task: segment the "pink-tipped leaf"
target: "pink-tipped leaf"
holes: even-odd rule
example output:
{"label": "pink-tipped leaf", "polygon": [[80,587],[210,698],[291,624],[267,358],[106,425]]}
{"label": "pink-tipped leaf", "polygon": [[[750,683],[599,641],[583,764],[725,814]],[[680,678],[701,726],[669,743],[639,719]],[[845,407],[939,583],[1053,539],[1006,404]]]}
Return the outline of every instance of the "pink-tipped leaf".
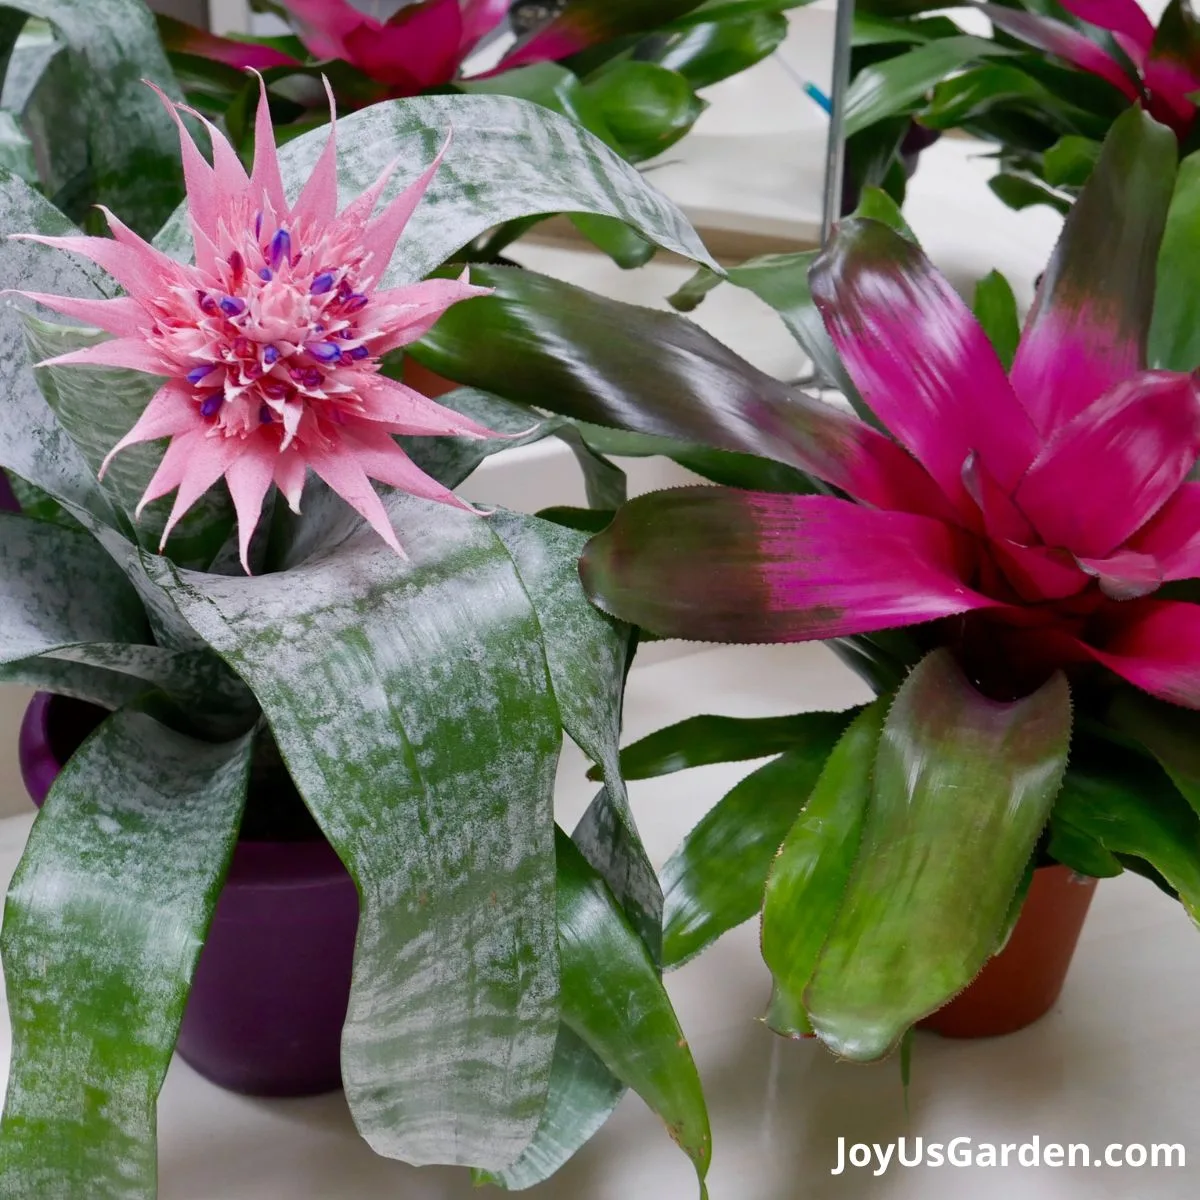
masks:
{"label": "pink-tipped leaf", "polygon": [[1177,154],[1175,137],[1170,131],[1135,106],[1122,115],[1111,128],[1091,178],[1069,216],[1026,323],[1011,372],[1013,385],[1040,431],[1047,437],[1109,390],[1146,365],[1146,345],[1154,302],[1157,257],[1174,188]]}
{"label": "pink-tipped leaf", "polygon": [[663,636],[725,642],[787,642],[824,639],[924,622],[995,603],[966,585],[973,563],[965,535],[936,520],[907,513],[876,511],[829,497],[803,497],[696,487],[653,493],[634,500],[619,511],[613,523],[587,545],[580,568],[585,588],[600,609]]}
{"label": "pink-tipped leaf", "polygon": [[961,513],[975,509],[963,485],[963,467],[974,454],[1003,489],[1013,488],[1040,448],[1034,426],[1015,395],[996,352],[969,308],[914,244],[881,222],[859,219],[843,221],[830,245],[814,264],[809,276],[812,294],[841,357],[864,400],[899,441],[915,455]]}
{"label": "pink-tipped leaf", "polygon": [[1200,393],[1192,376],[1171,372],[1143,372],[1122,383],[1057,430],[1016,491],[1016,502],[1048,545],[1062,547],[1083,558],[1106,558],[1163,507],[1183,482],[1200,453]]}

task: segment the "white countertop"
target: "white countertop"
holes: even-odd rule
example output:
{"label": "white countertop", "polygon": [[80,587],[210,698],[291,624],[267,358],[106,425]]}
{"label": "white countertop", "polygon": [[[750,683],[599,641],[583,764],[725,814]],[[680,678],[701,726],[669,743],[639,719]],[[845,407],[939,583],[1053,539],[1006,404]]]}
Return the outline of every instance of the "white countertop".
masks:
{"label": "white countertop", "polygon": [[[869,1068],[837,1063],[819,1044],[778,1040],[758,1022],[769,992],[752,922],[731,935],[667,980],[706,1086],[714,1125],[711,1200],[1084,1200],[1192,1200],[1200,1182],[1200,1053],[1195,998],[1200,992],[1200,939],[1179,907],[1137,877],[1102,882],[1062,999],[1052,1014],[1026,1031],[996,1040],[952,1043],[924,1033],[917,1038],[907,1113],[895,1062]],[[170,1070],[160,1105],[160,1200],[465,1200],[478,1195],[463,1170],[410,1168],[376,1158],[355,1135],[341,1094],[296,1101],[254,1100],[223,1093],[177,1060]],[[626,735],[631,739],[701,709],[732,714],[761,715],[852,704],[865,696],[861,685],[822,647],[717,648],[638,669],[631,676]],[[1024,1142],[1036,1133],[1044,1142],[1089,1143],[1095,1153],[1111,1143],[1183,1143],[1191,1164],[1184,1169],[1000,1168],[891,1168],[880,1179],[855,1170],[833,1178],[838,1138],[869,1143],[923,1135],[928,1141]],[[638,1099],[630,1096],[591,1144],[554,1179],[527,1194],[542,1200],[692,1200],[696,1189],[689,1164]],[[632,785],[633,801],[651,856],[660,865],[690,826],[750,764],[711,768]],[[558,811],[569,828],[591,796],[577,751],[567,749],[560,774]],[[24,817],[0,821],[0,883],[6,883],[31,823]],[[8,1070],[7,1010],[0,1047],[0,1075]]]}

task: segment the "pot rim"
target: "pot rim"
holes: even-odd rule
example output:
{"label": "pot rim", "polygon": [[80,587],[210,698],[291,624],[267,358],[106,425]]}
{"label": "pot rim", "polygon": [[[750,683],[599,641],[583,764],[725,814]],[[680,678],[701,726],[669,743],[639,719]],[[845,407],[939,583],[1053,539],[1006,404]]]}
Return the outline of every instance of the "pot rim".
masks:
{"label": "pot rim", "polygon": [[[329,842],[323,838],[309,840],[237,841],[224,886],[258,891],[344,885],[349,874]],[[56,776],[65,764],[56,757],[51,743],[50,722],[58,695],[38,690],[29,702],[21,722],[18,755],[22,779],[34,805],[40,809]]]}

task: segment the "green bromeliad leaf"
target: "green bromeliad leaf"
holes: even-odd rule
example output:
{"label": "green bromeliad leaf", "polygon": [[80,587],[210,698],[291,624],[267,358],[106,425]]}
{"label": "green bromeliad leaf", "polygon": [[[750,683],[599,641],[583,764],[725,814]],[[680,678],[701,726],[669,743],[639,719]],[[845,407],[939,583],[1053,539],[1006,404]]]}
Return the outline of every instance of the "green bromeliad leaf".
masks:
{"label": "green bromeliad leaf", "polygon": [[828,933],[839,910],[859,847],[874,776],[874,764],[888,706],[882,699],[859,713],[823,764],[804,808],[788,831],[769,871],[762,903],[762,953],[775,981],[766,1022],[775,1032],[792,1037],[811,1033],[803,998]]}
{"label": "green bromeliad leaf", "polygon": [[[1117,863],[1147,874],[1146,864],[1175,891],[1194,922],[1200,925],[1200,816],[1166,773],[1145,757],[1108,745],[1089,742],[1069,770],[1054,809],[1054,822],[1090,839]],[[1162,761],[1174,757],[1168,746]]]}
{"label": "green bromeliad leaf", "polygon": [[689,131],[706,107],[684,74],[655,62],[626,60],[615,61],[589,78],[583,88],[614,136],[624,157],[635,163],[654,157],[666,150]]}
{"label": "green bromeliad leaf", "polygon": [[692,1058],[654,964],[603,881],[573,842],[558,832],[558,903],[562,973],[562,1017],[547,1105],[535,1139],[522,1157],[506,1171],[479,1177],[512,1189],[531,1187],[556,1171],[602,1124],[629,1086],[665,1121],[672,1137],[692,1159],[703,1182],[712,1147],[702,1090]]}
{"label": "green bromeliad leaf", "polygon": [[963,35],[934,40],[905,53],[865,67],[853,80],[846,97],[845,134],[849,137],[889,117],[915,110],[931,87],[969,63],[982,58],[1011,54],[1011,50],[985,39]]}
{"label": "green bromeliad leaf", "polygon": [[1144,693],[1130,690],[1120,693],[1110,707],[1107,720],[1118,732],[1137,740],[1159,762],[1179,792],[1200,816],[1200,742],[1196,739],[1200,731],[1200,718],[1194,712],[1153,698]]}
{"label": "green bromeliad leaf", "polygon": [[137,643],[149,641],[149,630],[136,592],[102,548],[85,533],[42,522],[18,514],[0,513],[0,660],[13,661],[84,643]]}
{"label": "green bromeliad leaf", "polygon": [[[5,436],[0,444],[0,466],[9,469],[72,510],[85,510],[100,520],[115,523],[118,518],[85,459],[47,405],[31,368],[21,312],[10,299],[0,305],[0,391],[4,405]],[[78,233],[65,216],[20,179],[0,169],[0,279],[36,291],[100,298],[112,295],[112,287],[99,269],[43,245],[12,239],[11,234],[31,232],[58,236]]]}
{"label": "green bromeliad leaf", "polygon": [[1159,253],[1153,316],[1149,337],[1148,360],[1151,367],[1187,371],[1200,367],[1200,290],[1197,272],[1200,261],[1200,153],[1194,153],[1183,160],[1180,166]]}
{"label": "green bromeliad leaf", "polygon": [[[464,81],[456,85],[465,93],[477,95],[504,95],[531,101],[569,118],[618,152],[624,152],[616,133],[608,126],[602,105],[575,73],[555,63],[543,62],[497,75]],[[592,213],[572,213],[569,218],[580,232],[624,268],[640,266],[653,257],[655,246],[622,221]],[[541,218],[534,216],[511,221],[504,229],[504,242],[497,242],[495,233],[486,238],[491,254],[498,252],[509,236],[520,236]]]}
{"label": "green bromeliad leaf", "polygon": [[564,1024],[593,1050],[619,1080],[636,1091],[665,1122],[672,1138],[692,1159],[702,1184],[711,1155],[711,1135],[701,1085],[687,1043],[651,958],[632,928],[622,919],[610,891],[573,842],[560,832],[558,839],[559,874],[558,884]]}
{"label": "green bromeliad leaf", "polygon": [[669,967],[677,967],[698,955],[722,935],[755,915],[762,905],[764,887],[779,847],[808,800],[835,743],[853,714],[849,713],[811,713],[790,720],[804,722],[791,739],[790,748],[740,781],[697,824],[663,868],[666,913],[664,935],[664,960]]}
{"label": "green bromeliad leaf", "polygon": [[0,109],[0,168],[10,171],[30,183],[36,183],[37,177],[32,145],[28,137],[20,127],[14,114],[7,109]]}
{"label": "green bromeliad leaf", "polygon": [[594,449],[577,422],[554,416],[547,417],[533,409],[475,389],[461,388],[438,397],[439,404],[469,416],[481,424],[506,436],[496,438],[408,437],[401,439],[401,445],[419,467],[450,488],[458,487],[487,457],[552,436],[565,442],[575,454],[583,474],[589,501],[594,507],[612,511],[626,499],[626,482],[624,473]]}
{"label": "green bromeliad leaf", "polygon": [[[564,1023],[559,1029],[552,1066],[546,1106],[535,1137],[520,1158],[505,1170],[498,1172],[477,1171],[473,1173],[474,1183],[489,1183],[511,1190],[522,1190],[543,1182],[560,1169],[604,1124],[628,1089],[609,1069],[585,1041]],[[563,945],[559,954],[567,952]]]}
{"label": "green bromeliad leaf", "polygon": [[708,87],[747,69],[773,53],[787,37],[788,23],[782,13],[766,11],[697,24],[662,39],[654,39],[650,53],[655,61],[683,75],[694,89]]}
{"label": "green bromeliad leaf", "polygon": [[[760,256],[726,270],[723,277],[702,266],[687,283],[668,299],[679,311],[690,312],[700,304],[709,291],[725,281],[751,292],[777,313],[792,336],[811,360],[819,377],[844,394],[861,417],[873,423],[878,423],[860,398],[834,347],[812,297],[808,280],[809,271],[820,251],[801,251]],[[860,203],[854,215],[883,222],[914,241],[913,235],[895,202],[879,188],[864,186]]]}
{"label": "green bromeliad leaf", "polygon": [[415,359],[444,376],[516,401],[567,415],[574,420],[707,447],[740,456],[767,459],[763,468],[778,488],[780,464],[803,470],[835,456],[846,441],[845,416],[760,371],[689,321],[674,314],[613,301],[531,271],[489,266],[472,270],[475,281],[495,289],[493,295],[469,300],[449,310],[427,337],[409,349]]}
{"label": "green bromeliad leaf", "polygon": [[[414,215],[380,287],[388,287],[424,277],[489,228],[535,214],[584,212],[619,219],[653,242],[682,256],[716,266],[680,210],[643,180],[637,171],[585,129],[531,101],[492,95],[423,96],[373,105],[339,120],[339,191],[343,204],[376,180],[381,165],[397,158],[396,182],[380,202],[427,168],[453,129],[452,141],[441,166]],[[329,133],[320,128],[293,140],[279,151],[285,187],[295,192],[311,173]],[[163,251],[185,257],[192,248],[183,209],[176,212],[155,242]]]}
{"label": "green bromeliad leaf", "polygon": [[805,493],[817,490],[812,480],[795,468],[754,455],[719,450],[670,438],[629,432],[575,420],[575,425],[589,448],[602,455],[621,457],[668,457],[703,478],[732,487],[775,492]]}
{"label": "green bromeliad leaf", "polygon": [[803,1000],[814,1030],[838,1055],[866,1062],[892,1051],[908,1027],[965,988],[995,950],[1015,892],[1062,783],[1071,735],[1071,704],[1066,680],[1058,674],[1031,696],[1011,704],[983,698],[962,675],[948,651],[938,649],[924,659],[901,688],[886,721],[876,758],[872,792],[854,870]]}
{"label": "green bromeliad leaf", "polygon": [[105,1200],[152,1200],[156,1194],[155,1105],[173,1050],[191,980],[234,844],[246,794],[251,739],[215,745],[186,738],[139,712],[123,711],[109,718],[62,770],[37,821],[8,893],[0,942],[13,1029],[13,1056],[0,1138],[0,1192],[9,1200],[104,1196]]}
{"label": "green bromeliad leaf", "polygon": [[[624,748],[621,753],[621,769],[628,781],[655,778],[675,772],[713,764],[743,761],[780,754],[803,742],[826,717],[835,724],[845,714],[807,712],[788,716],[750,718],[710,715],[695,716],[657,731]],[[598,768],[589,773],[589,778],[602,778]]]}
{"label": "green bromeliad leaf", "polygon": [[61,73],[58,85],[71,87],[71,108],[86,119],[86,160],[76,164],[81,177],[72,187],[72,215],[82,219],[90,204],[104,203],[144,237],[154,233],[175,207],[184,192],[175,125],[159,100],[143,81],[149,79],[175,98],[182,96],[158,37],[153,17],[142,0],[6,0],[6,7],[48,21],[67,48],[70,70]]}
{"label": "green bromeliad leaf", "polygon": [[151,644],[151,632],[139,594],[103,547],[87,533],[15,514],[0,513],[0,662],[4,680],[69,694],[114,708],[149,690],[158,689],[211,733],[242,731],[254,720],[255,710],[251,696],[227,667],[209,651],[201,649],[183,652]]}
{"label": "green bromeliad leaf", "polygon": [[415,1163],[460,1163],[495,1170],[509,1165],[532,1139],[544,1104],[558,1025],[552,793],[561,730],[536,616],[511,559],[485,520],[445,506],[393,496],[389,506],[409,559],[398,557],[365,528],[270,576],[231,578],[180,572],[165,560],[144,560],[188,621],[245,679],[261,703],[294,782],[359,887],[361,911],[351,999],[343,1036],[343,1079],[358,1129],[377,1152]]}
{"label": "green bromeliad leaf", "polygon": [[[788,330],[812,361],[820,376],[852,397],[856,393],[835,350],[813,301],[808,286],[808,271],[817,256],[817,250],[760,256],[727,270],[725,274],[730,283],[750,291],[779,314]],[[708,291],[722,282],[722,276],[703,268],[668,300],[678,311],[689,312],[696,308]]]}
{"label": "green bromeliad leaf", "polygon": [[993,270],[976,284],[973,305],[974,314],[987,335],[1006,369],[1010,369],[1020,338],[1020,322],[1015,297],[1007,280],[999,271]]}
{"label": "green bromeliad leaf", "polygon": [[538,617],[550,675],[563,727],[589,758],[603,768],[606,783],[573,836],[592,866],[601,874],[645,942],[655,962],[661,955],[663,897],[659,882],[639,836],[630,806],[619,758],[621,698],[627,668],[631,629],[594,609],[582,591],[577,564],[588,536],[538,519],[498,511],[487,524],[508,549]]}
{"label": "green bromeliad leaf", "polygon": [[[93,471],[97,474],[108,452],[135,423],[164,380],[141,372],[107,367],[66,366],[37,368],[34,375],[48,404]],[[117,511],[126,517],[125,529],[135,535],[141,545],[156,551],[173,501],[165,496],[146,509],[139,521],[134,512],[164,452],[162,441],[129,447],[113,460],[100,485]],[[209,566],[234,526],[233,504],[224,487],[210,489],[186,514],[171,535],[169,554],[181,566],[203,569]],[[53,324],[27,314],[24,318],[30,361],[35,363],[108,340],[108,336],[96,330]]]}

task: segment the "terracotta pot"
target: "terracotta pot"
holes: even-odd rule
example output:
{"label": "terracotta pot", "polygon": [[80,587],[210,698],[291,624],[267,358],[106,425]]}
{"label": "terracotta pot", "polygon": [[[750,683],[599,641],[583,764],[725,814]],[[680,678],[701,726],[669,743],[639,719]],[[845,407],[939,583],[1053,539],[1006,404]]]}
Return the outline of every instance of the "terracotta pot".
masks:
{"label": "terracotta pot", "polygon": [[920,1027],[953,1038],[982,1038],[1012,1033],[1037,1021],[1053,1007],[1061,992],[1098,880],[1077,875],[1065,866],[1055,865],[1037,868],[1026,902],[1007,945],[1001,953],[990,960],[972,984],[959,996],[920,1023]]}
{"label": "terracotta pot", "polygon": [[[254,1096],[295,1096],[316,1094],[340,1087],[340,1039],[348,1002],[359,905],[355,885],[327,841],[238,841],[196,971],[176,1049],[201,1075],[224,1087]],[[29,704],[20,731],[19,758],[25,785],[39,808],[62,766],[105,715],[103,709],[39,692]]]}

